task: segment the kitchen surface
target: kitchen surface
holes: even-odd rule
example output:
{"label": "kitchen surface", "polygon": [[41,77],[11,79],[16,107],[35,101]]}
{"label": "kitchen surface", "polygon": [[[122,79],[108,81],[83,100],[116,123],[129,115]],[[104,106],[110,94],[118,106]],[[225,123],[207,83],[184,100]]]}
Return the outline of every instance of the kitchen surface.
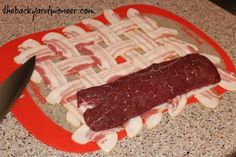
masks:
{"label": "kitchen surface", "polygon": [[[151,130],[143,129],[135,138],[126,138],[118,142],[117,146],[108,154],[102,151],[97,151],[93,153],[80,154],[63,152],[50,147],[44,144],[29,133],[16,119],[12,113],[8,113],[6,117],[0,125],[0,157],[16,156],[23,157],[58,157],[78,157],[82,156],[87,157],[104,157],[102,156],[121,157],[153,157],[171,156],[174,157],[194,157],[198,156],[205,157],[234,157],[236,150],[236,93],[230,92],[226,92],[219,104],[215,109],[209,109],[204,107],[198,103],[187,107],[181,114],[174,118],[166,114],[158,126]],[[153,5],[168,10],[192,23],[209,36],[225,50],[236,66],[236,16],[207,0],[197,1],[199,0],[146,0],[145,2],[142,0],[119,0],[115,1],[103,0],[105,1],[93,0],[90,1],[84,0],[49,1],[45,0],[40,1],[32,0],[21,1],[13,0],[9,0],[0,2],[0,45],[19,37],[36,32],[71,25],[77,23],[81,20],[87,18],[91,18],[101,14],[103,10],[108,8],[112,9],[123,5],[134,4],[146,4]],[[48,6],[64,8],[73,8],[77,7],[91,9],[95,13],[81,14],[56,14],[52,16],[46,14],[36,15],[32,21],[33,14],[5,14],[1,11],[7,5],[12,8],[15,6],[25,8],[28,6],[32,8],[47,8]],[[4,70],[3,66],[0,70]]]}

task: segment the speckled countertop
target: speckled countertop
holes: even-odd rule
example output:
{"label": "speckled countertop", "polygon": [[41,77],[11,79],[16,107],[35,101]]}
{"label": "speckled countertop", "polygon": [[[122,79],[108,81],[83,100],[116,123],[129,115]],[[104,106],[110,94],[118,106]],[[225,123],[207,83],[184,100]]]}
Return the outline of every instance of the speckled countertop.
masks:
{"label": "speckled countertop", "polygon": [[[159,126],[151,130],[147,130],[143,129],[139,135],[132,139],[121,140],[109,156],[146,156],[189,156],[193,157],[198,156],[217,157],[232,156],[232,153],[236,151],[236,93],[226,93],[219,106],[215,109],[207,109],[199,105],[194,105],[187,107],[183,113],[174,119],[165,115]],[[145,3],[154,5],[168,10],[188,20],[210,36],[227,52],[235,64],[236,62],[236,17],[211,3],[206,0],[201,1],[195,0],[173,0],[169,1],[161,0],[146,0]],[[10,112],[0,126],[0,157],[15,156],[30,156],[39,157],[66,156],[70,157],[79,156],[89,156],[93,157],[98,156],[108,156],[108,155],[100,151],[93,153],[81,155],[79,154],[65,153],[54,149],[42,143],[27,132],[17,121]],[[73,15],[56,15],[52,17],[48,15],[44,15],[36,16],[36,20],[32,22],[32,15],[5,15],[1,12],[0,15],[0,46],[15,38],[38,31],[65,26],[76,23],[82,19],[96,16],[92,14],[82,15],[71,14]],[[122,5],[133,4],[138,3],[143,4],[143,0],[109,1],[89,1],[85,0],[63,1],[23,1],[25,2],[9,0],[0,3],[1,10],[7,4],[11,7],[15,5],[19,7],[49,7],[47,6],[70,8],[74,6],[83,6],[94,10],[98,16],[105,8],[115,8]]]}

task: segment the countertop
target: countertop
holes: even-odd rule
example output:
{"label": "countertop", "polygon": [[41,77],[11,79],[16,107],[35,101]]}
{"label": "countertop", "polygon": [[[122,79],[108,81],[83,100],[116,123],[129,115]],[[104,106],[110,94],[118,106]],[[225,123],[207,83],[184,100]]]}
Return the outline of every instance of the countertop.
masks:
{"label": "countertop", "polygon": [[[236,150],[236,93],[227,92],[216,109],[207,109],[200,105],[196,104],[186,108],[183,113],[175,118],[166,115],[158,126],[151,130],[143,129],[137,137],[130,139],[124,139],[120,141],[113,151],[108,155],[102,151],[86,154],[65,153],[54,149],[40,142],[27,131],[21,125],[10,112],[0,125],[0,157],[15,156],[30,156],[39,157],[48,156],[46,157],[59,156],[76,157],[83,156],[91,157],[114,156],[137,156],[141,157],[156,156],[190,156],[188,157],[202,156],[222,157],[231,156]],[[35,32],[65,26],[72,24],[77,23],[82,19],[95,16],[95,14],[77,15],[78,14],[66,15],[60,14],[52,17],[48,15],[39,15],[32,22],[32,15],[17,15],[3,14],[2,10],[7,3],[11,7],[17,6],[18,7],[48,7],[48,6],[69,8],[77,6],[82,6],[93,10],[98,16],[105,8],[115,8],[122,5],[133,4],[144,4],[143,0],[119,0],[113,2],[106,0],[102,1],[98,0],[86,1],[88,0],[70,1],[48,1],[44,0],[40,1],[18,1],[9,0],[7,1],[1,1],[0,6],[1,10],[0,17],[0,46],[8,41],[21,36]],[[173,0],[169,1],[161,0],[146,0],[145,3],[153,5],[170,11],[182,17],[195,25],[216,41],[227,53],[236,65],[236,17],[210,2],[206,0],[201,1],[195,0]]]}

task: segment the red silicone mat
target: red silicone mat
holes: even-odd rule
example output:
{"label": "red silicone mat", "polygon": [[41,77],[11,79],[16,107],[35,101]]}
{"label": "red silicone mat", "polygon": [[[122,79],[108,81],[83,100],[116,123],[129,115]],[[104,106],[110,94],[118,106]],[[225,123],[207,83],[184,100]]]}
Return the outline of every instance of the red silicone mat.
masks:
{"label": "red silicone mat", "polygon": [[[62,128],[55,123],[40,110],[40,109],[35,103],[27,91],[25,89],[24,93],[24,97],[18,100],[14,106],[11,111],[22,125],[33,135],[39,140],[48,145],[62,151],[71,152],[77,152],[82,153],[94,151],[100,148],[93,142],[83,145],[77,144],[71,140],[71,133]],[[141,13],[146,14],[163,17],[173,21],[192,31],[213,48],[219,55],[224,62],[227,70],[230,71],[235,72],[234,66],[232,62],[223,49],[218,46],[213,40],[200,30],[192,24],[188,22],[182,18],[168,11],[159,8],[154,6],[144,5],[130,5],[126,6],[122,6],[113,10],[122,17],[126,17],[127,10],[130,8],[134,8],[140,11]],[[0,69],[0,82],[2,81],[18,67],[18,65],[12,59],[19,53],[17,47],[20,44],[27,39],[31,38],[40,41],[45,34],[52,31],[61,33],[63,28],[59,28],[57,29],[49,30],[28,35],[18,38],[7,43],[0,48],[0,67],[8,67]],[[95,18],[107,24],[108,23],[103,15],[101,15]],[[121,131],[119,134],[119,139],[126,137],[125,131]],[[220,93],[226,92],[222,88],[218,87],[215,89]],[[188,99],[189,104],[197,101],[193,98]],[[117,59],[118,63],[122,61],[122,59]],[[77,24],[82,26],[81,24]]]}

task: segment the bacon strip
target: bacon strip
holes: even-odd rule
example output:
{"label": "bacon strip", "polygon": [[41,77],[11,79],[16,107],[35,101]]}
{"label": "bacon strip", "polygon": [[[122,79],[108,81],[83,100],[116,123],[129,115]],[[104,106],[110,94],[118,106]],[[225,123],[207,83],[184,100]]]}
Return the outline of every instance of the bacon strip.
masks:
{"label": "bacon strip", "polygon": [[21,52],[37,47],[42,45],[37,41],[32,39],[28,39],[26,40],[19,45],[18,48],[19,52]]}
{"label": "bacon strip", "polygon": [[81,71],[80,72],[80,78],[83,83],[86,87],[87,88],[94,86],[98,86],[106,83],[105,82],[105,81],[101,79],[101,78],[96,72],[95,73],[93,69],[89,68],[86,69]]}
{"label": "bacon strip", "polygon": [[63,107],[64,107],[78,119],[80,120],[80,122],[84,124],[85,122],[83,116],[84,113],[87,109],[87,107],[83,105],[81,105],[78,109],[77,105],[77,101],[75,100],[71,102],[69,102],[63,105]]}
{"label": "bacon strip", "polygon": [[210,85],[197,89],[193,90],[187,93],[186,94],[187,98],[188,97],[195,96],[193,95],[199,94],[206,91],[210,90],[216,87],[218,85],[216,84],[212,84],[214,85]]}
{"label": "bacon strip", "polygon": [[158,47],[158,45],[149,37],[140,31],[136,30],[132,31],[131,31],[124,34],[126,36],[130,39],[142,49],[143,51],[148,52],[151,50],[152,50]]}
{"label": "bacon strip", "polygon": [[144,57],[139,52],[133,51],[131,52],[129,52],[124,55],[125,59],[128,61],[132,61],[133,65],[138,69],[143,69],[151,65],[151,63]]}
{"label": "bacon strip", "polygon": [[[30,79],[31,81],[37,84],[41,82],[42,80],[42,78],[40,74],[35,70],[34,70]],[[37,62],[36,65],[37,67]]]}
{"label": "bacon strip", "polygon": [[125,129],[128,137],[132,138],[133,137],[134,137],[139,133],[142,128],[143,124],[142,120],[140,116],[139,116],[132,118],[127,122],[124,124]]}
{"label": "bacon strip", "polygon": [[208,91],[204,91],[200,93],[194,95],[195,98],[203,105],[208,108],[214,108],[218,105],[219,99],[220,98],[219,95],[218,95],[214,92],[211,90],[206,90]]}
{"label": "bacon strip", "polygon": [[213,88],[217,86],[217,84],[213,84],[213,85],[206,86],[198,89],[193,90],[185,94],[187,96],[185,97],[189,97],[193,96],[203,105],[208,108],[215,108],[217,105],[220,98],[220,97],[217,93],[213,91]]}
{"label": "bacon strip", "polygon": [[112,25],[109,26],[110,29],[114,31],[112,32],[116,32],[116,34],[120,35],[126,32],[140,28],[137,25],[130,20],[128,19],[121,19],[117,14],[113,12],[114,11],[109,9],[104,11],[104,15],[106,18]]}
{"label": "bacon strip", "polygon": [[215,64],[219,64],[221,60],[220,59],[218,56],[213,55],[209,54],[202,53],[200,54],[206,57],[212,62]]}
{"label": "bacon strip", "polygon": [[177,96],[177,97],[171,100],[170,100],[169,104],[170,104],[168,107],[168,112],[170,116],[174,117],[181,113],[186,105],[187,103],[187,99],[186,95],[180,95],[182,96]]}
{"label": "bacon strip", "polygon": [[109,9],[105,9],[104,11],[104,15],[107,20],[111,23],[116,23],[122,20],[113,10]]}
{"label": "bacon strip", "polygon": [[82,70],[95,65],[94,60],[89,56],[79,56],[77,57],[71,58],[60,61],[56,63],[56,66],[67,76],[71,75],[78,74],[78,72]]}
{"label": "bacon strip", "polygon": [[110,68],[116,66],[117,64],[116,62],[110,54],[103,48],[97,44],[93,43],[95,44],[91,44],[85,45],[85,48],[89,50],[90,51],[92,55],[96,56],[96,58],[98,58],[101,63],[101,68],[105,69],[106,68]]}
{"label": "bacon strip", "polygon": [[143,56],[152,63],[158,63],[169,60],[179,57],[179,56],[172,47],[169,47],[165,45],[163,46],[157,46],[159,47],[149,52],[144,54]]}
{"label": "bacon strip", "polygon": [[57,67],[51,60],[48,60],[41,62],[38,64],[37,64],[35,69],[41,76],[44,81],[45,84],[51,89],[53,89],[60,86],[65,84],[66,82],[67,84],[67,79],[65,77]]}
{"label": "bacon strip", "polygon": [[[171,40],[179,45],[184,45],[189,52],[189,54],[198,53],[198,48],[194,45],[185,41],[177,39],[178,38],[173,37],[171,38],[169,38],[167,39]],[[184,54],[187,55],[187,54],[188,53]]]}
{"label": "bacon strip", "polygon": [[15,57],[14,56],[14,61],[18,64],[22,64],[26,62],[29,59],[34,56],[36,56],[37,62],[43,61],[53,57],[55,56],[55,53],[49,49],[46,45],[42,45],[42,46],[35,47],[27,50],[26,51],[22,51],[20,54]]}
{"label": "bacon strip", "polygon": [[80,27],[75,25],[70,25],[72,26],[68,26],[63,29],[63,33],[69,38],[75,37],[83,34],[87,34],[85,33],[87,32]]}
{"label": "bacon strip", "polygon": [[[29,40],[26,40],[18,46],[18,50],[25,55],[27,55],[28,51],[29,53],[30,51],[29,52],[28,50],[38,47],[42,46],[41,45],[38,41],[31,39],[27,39]],[[32,75],[31,77],[31,81],[35,83],[40,83],[42,80],[42,78],[38,72],[34,70]],[[23,60],[20,60],[23,58],[21,57],[23,56],[17,55],[19,56],[15,57],[15,61],[17,62],[21,62],[22,63],[29,59],[31,57],[29,56]],[[38,63],[39,57],[37,57],[37,59],[36,66]],[[41,55],[41,59],[43,57],[42,53]],[[25,53],[24,53],[26,50],[27,52]],[[33,56],[32,53],[31,55]],[[18,59],[20,58],[21,58],[21,59]],[[48,49],[49,51],[49,48]]]}
{"label": "bacon strip", "polygon": [[[90,130],[88,126],[84,124],[75,131],[72,136],[72,140],[80,144],[85,144],[91,141],[95,141],[100,147],[102,149],[107,152],[108,152],[112,149],[113,149],[116,144],[118,140],[118,137],[116,132],[115,131],[119,129],[114,129],[103,131],[97,132]],[[106,147],[107,146],[109,147]]]}
{"label": "bacon strip", "polygon": [[147,17],[145,17],[141,15],[140,14],[138,10],[131,8],[130,8],[127,13],[127,17],[137,25],[146,33],[152,32],[153,31],[158,28],[158,27],[155,21]]}
{"label": "bacon strip", "polygon": [[221,77],[221,83],[220,81],[219,86],[221,86],[221,87],[230,91],[236,91],[236,77],[235,73],[231,72],[228,72],[223,70],[219,68],[217,68],[218,71]]}
{"label": "bacon strip", "polygon": [[126,53],[132,50],[139,48],[137,45],[130,40],[123,40],[125,41],[121,41],[107,47],[106,50],[106,51],[110,53],[114,58],[118,56]]}
{"label": "bacon strip", "polygon": [[77,50],[69,41],[69,40],[60,34],[58,33],[50,32],[44,36],[42,40],[50,47],[52,51],[53,51],[59,56],[63,58],[71,58],[77,56],[79,56],[79,54]]}
{"label": "bacon strip", "polygon": [[179,57],[177,53],[173,51],[169,51],[171,52],[167,53],[155,58],[156,59],[152,60],[152,63],[160,63],[165,61],[169,61],[175,59]]}
{"label": "bacon strip", "polygon": [[99,75],[103,80],[107,82],[113,78],[113,77],[120,76],[118,77],[126,75],[135,71],[136,71],[136,69],[131,63],[127,62],[126,62],[122,64],[120,64],[112,68],[105,70],[101,71],[99,74]]}
{"label": "bacon strip", "polygon": [[30,88],[41,104],[45,104],[46,102],[45,98],[43,97],[39,88],[35,83],[31,82],[29,82],[29,84]]}
{"label": "bacon strip", "polygon": [[82,20],[82,23],[90,27],[98,32],[105,43],[108,45],[115,43],[119,41],[121,41],[121,39],[108,27],[101,22],[97,20],[93,19],[84,19],[86,20]]}
{"label": "bacon strip", "polygon": [[68,111],[66,114],[66,121],[70,123],[71,125],[75,127],[79,127],[81,123],[80,120],[78,120],[76,116],[75,116],[70,112]]}
{"label": "bacon strip", "polygon": [[164,37],[172,37],[178,34],[178,32],[176,30],[168,28],[162,27],[160,27],[155,30],[151,32],[148,32],[147,35],[152,38],[152,39],[157,40]]}
{"label": "bacon strip", "polygon": [[183,41],[178,40],[175,38],[162,38],[164,39],[160,39],[159,42],[163,43],[167,46],[165,47],[169,47],[175,50],[180,56],[184,56],[188,54],[196,53],[198,51],[197,47],[193,45]]}
{"label": "bacon strip", "polygon": [[157,107],[155,107],[141,115],[144,122],[144,126],[145,125],[147,129],[151,129],[155,127],[159,124],[161,120],[163,115],[161,110],[158,105]]}
{"label": "bacon strip", "polygon": [[94,31],[95,32],[89,32],[85,34],[80,35],[72,38],[68,39],[70,42],[71,43],[72,43],[76,48],[77,44],[86,43],[93,42],[97,43],[101,41],[102,40],[100,36],[99,37],[99,33]]}
{"label": "bacon strip", "polygon": [[102,138],[95,141],[97,141],[97,145],[104,151],[108,153],[109,152],[114,148],[118,141],[118,136],[116,132],[113,132],[113,133],[105,135],[104,138]]}
{"label": "bacon strip", "polygon": [[82,80],[75,80],[64,84],[63,85],[52,90],[46,98],[47,102],[51,104],[57,104],[61,103],[63,104],[67,102],[71,102],[71,101],[76,99],[75,94],[76,96],[76,92],[84,88],[84,86],[81,81]]}
{"label": "bacon strip", "polygon": [[120,35],[125,33],[126,32],[127,32],[138,29],[139,27],[136,25],[131,21],[127,19],[125,19],[119,22],[115,23],[113,23],[113,24],[109,26],[112,31],[116,32],[116,34]]}

